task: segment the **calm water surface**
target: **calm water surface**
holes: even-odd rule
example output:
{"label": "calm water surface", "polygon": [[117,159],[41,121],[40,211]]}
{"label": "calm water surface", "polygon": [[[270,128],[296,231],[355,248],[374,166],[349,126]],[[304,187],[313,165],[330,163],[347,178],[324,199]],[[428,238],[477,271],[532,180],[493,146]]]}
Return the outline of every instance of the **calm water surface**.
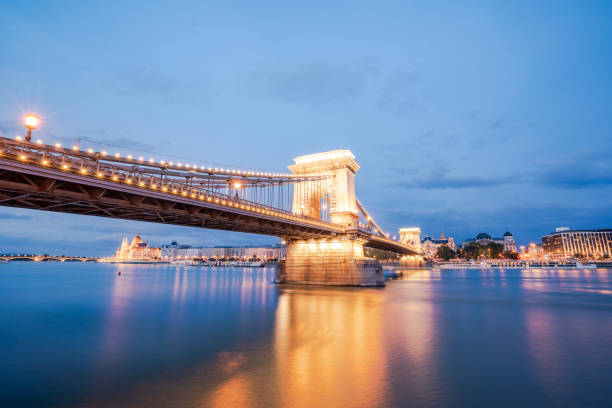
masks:
{"label": "calm water surface", "polygon": [[401,279],[390,281],[385,289],[281,287],[272,284],[274,269],[253,269],[91,264],[13,263],[0,265],[0,407],[298,407],[502,407],[612,407],[612,270],[506,270],[406,271]]}

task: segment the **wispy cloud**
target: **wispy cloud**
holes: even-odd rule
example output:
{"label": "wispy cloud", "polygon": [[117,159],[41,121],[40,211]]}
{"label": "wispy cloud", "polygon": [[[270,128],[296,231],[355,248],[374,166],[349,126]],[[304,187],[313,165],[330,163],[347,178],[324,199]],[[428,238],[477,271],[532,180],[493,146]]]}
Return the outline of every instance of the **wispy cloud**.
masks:
{"label": "wispy cloud", "polygon": [[262,96],[287,102],[322,103],[353,99],[360,95],[365,88],[368,76],[377,70],[368,62],[346,65],[323,62],[313,62],[286,69],[260,69],[253,73],[249,79],[254,89]]}
{"label": "wispy cloud", "polygon": [[612,152],[590,152],[572,155],[558,159],[540,160],[533,163],[527,171],[521,170],[506,174],[472,175],[456,174],[447,168],[439,166],[429,171],[414,169],[400,168],[396,169],[397,174],[406,178],[393,185],[410,189],[422,189],[426,190],[443,189],[488,188],[511,184],[520,184],[527,183],[532,185],[564,189],[577,189],[612,186],[612,164],[609,159]]}
{"label": "wispy cloud", "polygon": [[400,170],[399,172],[404,178],[400,181],[394,184],[394,186],[412,189],[422,189],[426,190],[439,189],[460,189],[475,188],[494,187],[514,183],[521,181],[521,177],[513,175],[492,175],[484,176],[478,175],[474,176],[466,175],[455,175],[445,167],[438,167],[424,174],[419,172],[408,174]]}
{"label": "wispy cloud", "polygon": [[379,104],[379,108],[397,114],[401,114],[419,112],[427,110],[423,104],[423,95],[422,91],[418,86],[421,81],[419,76],[411,72],[402,71],[393,74],[389,74],[385,79],[382,91],[382,95]]}
{"label": "wispy cloud", "polygon": [[458,189],[473,188],[498,186],[515,182],[515,180],[511,177],[506,176],[488,177],[477,176],[465,177],[446,176],[438,177],[433,176],[409,182],[401,183],[405,187],[414,187],[424,189]]}
{"label": "wispy cloud", "polygon": [[544,204],[518,205],[486,210],[480,209],[476,210],[452,208],[445,208],[425,210],[413,209],[397,209],[385,210],[381,212],[381,222],[387,225],[402,226],[417,225],[421,227],[424,234],[437,235],[441,232],[452,233],[457,241],[461,242],[465,239],[474,237],[478,232],[487,232],[494,235],[500,235],[509,229],[520,243],[527,243],[531,241],[539,241],[543,235],[550,233],[557,226],[567,226],[577,229],[585,229],[608,228],[612,227],[610,216],[612,212],[612,203],[605,203],[588,207],[580,206],[563,205],[558,203],[542,203]]}
{"label": "wispy cloud", "polygon": [[204,100],[207,93],[201,80],[186,79],[171,75],[166,74],[151,67],[142,66],[140,67],[128,68],[115,71],[109,81],[109,86],[121,94],[127,96],[132,96],[144,98],[158,98],[171,103],[201,102]]}
{"label": "wispy cloud", "polygon": [[31,220],[33,217],[29,215],[12,213],[8,212],[0,212],[0,220]]}
{"label": "wispy cloud", "polygon": [[[79,215],[56,213],[4,207],[0,207],[0,221],[3,228],[0,228],[0,251],[16,251],[23,252],[79,254],[95,256],[110,256],[120,243],[123,237],[131,237],[138,233],[152,245],[157,246],[169,243],[174,240],[182,244],[197,246],[264,244],[278,243],[278,238],[268,236],[159,224]],[[28,228],[22,228],[25,221]],[[54,231],[53,235],[48,233]]]}
{"label": "wispy cloud", "polygon": [[534,183],[544,185],[561,188],[576,189],[587,188],[601,186],[612,186],[612,163],[609,158],[612,157],[612,151],[600,151],[596,152],[590,152],[563,157],[554,160],[538,161],[535,165],[532,174]]}
{"label": "wispy cloud", "polygon": [[10,138],[15,136],[16,134],[23,133],[22,128],[18,128],[15,123],[14,121],[4,120],[0,120],[0,136],[6,137]]}

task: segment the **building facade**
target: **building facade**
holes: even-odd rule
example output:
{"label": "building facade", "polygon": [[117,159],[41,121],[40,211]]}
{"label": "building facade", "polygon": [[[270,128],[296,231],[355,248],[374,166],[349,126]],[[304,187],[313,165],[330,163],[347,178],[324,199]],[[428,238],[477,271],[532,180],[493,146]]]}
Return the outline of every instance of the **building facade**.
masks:
{"label": "building facade", "polygon": [[438,248],[441,246],[446,246],[455,252],[456,248],[456,245],[452,237],[446,238],[442,232],[440,239],[435,239],[429,236],[425,236],[421,242],[421,252],[424,257],[435,258],[437,255]]}
{"label": "building facade", "polygon": [[123,239],[121,246],[114,255],[112,259],[116,261],[155,261],[161,259],[161,249],[156,247],[149,247],[148,242],[143,242],[138,233],[130,243],[127,238],[127,237]]}
{"label": "building facade", "polygon": [[508,252],[517,253],[517,249],[516,242],[512,234],[508,231],[506,231],[503,237],[504,252]]}
{"label": "building facade", "polygon": [[516,242],[512,234],[508,231],[506,231],[503,237],[492,237],[486,233],[480,233],[474,238],[465,240],[462,244],[462,248],[466,248],[469,244],[475,243],[481,246],[485,246],[492,243],[503,245],[504,251],[509,252],[517,252]]}
{"label": "building facade", "polygon": [[612,229],[588,230],[570,230],[566,228],[560,228],[555,232],[542,237],[542,244],[544,252],[550,259],[564,259],[577,258],[600,259],[608,259],[612,258]]}
{"label": "building facade", "polygon": [[530,243],[527,247],[521,247],[520,259],[527,260],[541,260],[546,258],[542,245],[534,243]]}
{"label": "building facade", "polygon": [[282,245],[272,245],[253,247],[249,246],[239,247],[193,247],[186,245],[178,245],[175,241],[170,244],[162,246],[161,251],[161,257],[163,261],[183,260],[196,258],[205,260],[212,259],[218,260],[227,259],[245,260],[256,259],[263,261],[275,261],[284,258],[286,253],[286,246]]}

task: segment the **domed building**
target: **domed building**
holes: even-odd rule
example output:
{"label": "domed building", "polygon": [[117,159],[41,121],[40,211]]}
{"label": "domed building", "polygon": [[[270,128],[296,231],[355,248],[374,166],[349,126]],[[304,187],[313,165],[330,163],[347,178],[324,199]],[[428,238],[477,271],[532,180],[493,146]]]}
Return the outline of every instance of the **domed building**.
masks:
{"label": "domed building", "polygon": [[506,231],[502,237],[492,237],[487,233],[480,233],[474,238],[470,239],[466,239],[462,244],[462,248],[466,248],[469,244],[475,243],[481,246],[485,246],[491,243],[496,243],[504,246],[504,251],[511,252],[517,252],[516,242],[513,236],[510,232]]}
{"label": "domed building", "polygon": [[113,258],[116,261],[155,261],[161,259],[161,248],[149,247],[148,242],[143,242],[143,241],[138,233],[132,240],[130,244],[126,236],[123,240],[121,246],[116,252]]}
{"label": "domed building", "polygon": [[517,248],[515,240],[512,234],[508,231],[506,231],[503,236],[504,243],[503,241],[504,249],[504,251],[508,252],[512,252],[516,253],[517,252]]}
{"label": "domed building", "polygon": [[455,252],[456,246],[453,237],[446,238],[442,232],[440,239],[435,239],[429,236],[425,236],[421,242],[421,247],[422,255],[429,258],[433,258],[436,257],[437,251],[440,246],[446,246]]}

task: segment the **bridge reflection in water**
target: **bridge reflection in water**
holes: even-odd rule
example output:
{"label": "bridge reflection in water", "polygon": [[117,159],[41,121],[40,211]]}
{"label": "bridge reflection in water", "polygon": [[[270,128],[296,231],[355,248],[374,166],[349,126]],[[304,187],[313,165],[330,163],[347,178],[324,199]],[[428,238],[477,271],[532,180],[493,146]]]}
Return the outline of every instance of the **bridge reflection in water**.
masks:
{"label": "bridge reflection in water", "polygon": [[117,265],[48,263],[4,264],[0,276],[0,327],[4,328],[0,341],[0,379],[13,387],[0,387],[0,399],[7,406],[220,407],[437,406],[610,406],[609,379],[611,355],[610,271],[601,270],[481,270],[409,271],[385,288],[343,288],[270,285],[275,272],[267,268],[252,269],[122,265],[123,276],[116,276]]}
{"label": "bridge reflection in water", "polygon": [[[170,286],[172,300],[168,316],[171,321],[182,321],[188,311],[184,302],[192,302],[201,296],[211,302],[210,307],[223,301],[228,296],[236,296],[241,313],[233,317],[243,324],[257,320],[257,310],[272,308],[273,322],[259,321],[263,327],[269,327],[264,336],[243,334],[241,343],[224,346],[212,362],[198,367],[179,381],[149,383],[122,400],[120,406],[146,406],[150,404],[202,407],[327,407],[347,406],[356,407],[392,406],[395,399],[393,395],[394,375],[405,375],[404,386],[414,401],[428,402],[435,395],[438,378],[432,358],[432,349],[436,344],[433,326],[434,308],[428,295],[409,299],[389,298],[386,291],[379,289],[365,289],[292,286],[275,287],[269,284],[270,270],[245,270],[241,273],[231,268],[220,268],[214,273],[201,276],[192,269],[180,267],[163,286]],[[98,369],[104,371],[129,357],[120,345],[130,324],[121,311],[135,306],[142,290],[126,279],[117,279],[114,286],[104,351],[100,356]],[[423,273],[416,284],[422,293],[427,293],[431,284],[427,275]],[[166,344],[174,329],[158,340]]]}

